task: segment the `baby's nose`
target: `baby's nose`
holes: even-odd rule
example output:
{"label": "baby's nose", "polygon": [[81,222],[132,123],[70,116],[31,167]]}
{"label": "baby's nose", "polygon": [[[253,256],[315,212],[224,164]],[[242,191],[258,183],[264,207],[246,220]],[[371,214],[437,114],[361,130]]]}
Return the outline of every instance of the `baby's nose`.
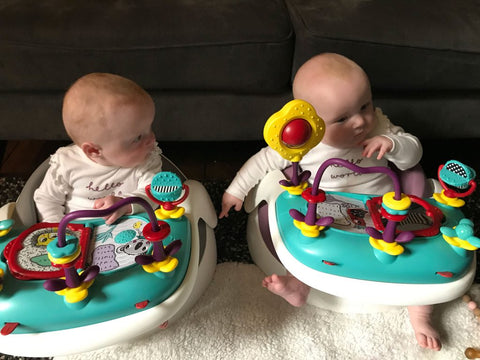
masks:
{"label": "baby's nose", "polygon": [[363,127],[365,123],[365,121],[364,117],[360,114],[355,114],[353,118],[353,123],[355,128]]}

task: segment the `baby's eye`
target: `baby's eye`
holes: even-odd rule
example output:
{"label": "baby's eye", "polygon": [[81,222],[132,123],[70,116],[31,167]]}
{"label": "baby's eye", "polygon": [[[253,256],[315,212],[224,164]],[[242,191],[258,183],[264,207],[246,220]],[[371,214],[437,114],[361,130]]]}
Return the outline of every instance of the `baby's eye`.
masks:
{"label": "baby's eye", "polygon": [[133,143],[137,143],[141,141],[142,139],[142,135],[137,136],[134,140]]}
{"label": "baby's eye", "polygon": [[337,119],[336,123],[341,123],[345,122],[348,118],[349,117],[343,117],[338,119]]}
{"label": "baby's eye", "polygon": [[366,103],[361,106],[361,110],[363,111],[369,108],[370,104],[372,103],[368,102]]}

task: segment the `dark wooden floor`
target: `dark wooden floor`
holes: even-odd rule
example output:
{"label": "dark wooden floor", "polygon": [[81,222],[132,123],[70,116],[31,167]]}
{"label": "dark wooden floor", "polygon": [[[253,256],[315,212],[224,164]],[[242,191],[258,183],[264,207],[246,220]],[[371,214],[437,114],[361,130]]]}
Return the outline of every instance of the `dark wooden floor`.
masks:
{"label": "dark wooden floor", "polygon": [[[184,172],[187,177],[201,181],[208,180],[230,180],[247,159],[266,144],[262,141],[235,141],[233,142],[161,142],[160,146],[167,157],[171,160]],[[60,146],[68,144],[64,141],[21,140],[23,141],[6,141],[0,142],[1,157],[0,176],[13,175],[27,177],[33,172],[36,167]],[[422,139],[424,150],[424,156],[421,163],[428,177],[436,177],[436,171],[439,165],[451,159],[456,159],[470,166],[480,172],[480,157],[478,156],[480,148],[480,139],[462,139],[452,140]]]}
{"label": "dark wooden floor", "polygon": [[[236,172],[246,160],[265,144],[261,141],[247,141],[245,142],[163,142],[159,144],[164,154],[178,166],[185,174],[189,178],[201,181],[206,180],[229,180],[233,178]],[[6,141],[0,142],[1,157],[0,176],[17,176],[28,177],[35,169],[42,162],[59,147],[70,143],[66,141],[21,140],[23,141]]]}

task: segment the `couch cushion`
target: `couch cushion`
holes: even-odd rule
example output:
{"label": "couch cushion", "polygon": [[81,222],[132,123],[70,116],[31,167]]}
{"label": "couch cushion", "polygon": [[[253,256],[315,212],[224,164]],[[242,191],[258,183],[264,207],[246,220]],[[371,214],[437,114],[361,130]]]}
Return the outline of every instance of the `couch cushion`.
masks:
{"label": "couch cushion", "polygon": [[480,8],[478,0],[467,0],[455,1],[447,0],[425,1],[407,0],[397,1],[373,0],[343,0],[339,1],[323,0],[286,0],[297,35],[294,64],[295,69],[313,55],[323,52],[335,52],[343,54],[358,62],[367,72],[375,88],[397,90],[433,90],[480,89]]}
{"label": "couch cushion", "polygon": [[287,10],[282,0],[259,1],[255,0],[74,0],[9,0],[0,5],[0,91],[17,90],[54,90],[65,89],[70,83],[83,74],[95,71],[113,72],[132,78],[146,88],[158,90],[166,89],[227,90],[242,92],[280,92],[287,88],[290,80],[293,43],[293,34]]}

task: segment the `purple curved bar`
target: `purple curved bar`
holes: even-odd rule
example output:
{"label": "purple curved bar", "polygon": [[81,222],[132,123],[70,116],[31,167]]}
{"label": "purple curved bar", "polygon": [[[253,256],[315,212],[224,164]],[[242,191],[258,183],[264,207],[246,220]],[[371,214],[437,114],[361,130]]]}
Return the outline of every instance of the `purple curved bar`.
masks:
{"label": "purple curved bar", "polygon": [[[326,168],[331,165],[339,165],[360,173],[377,173],[379,172],[387,174],[392,180],[394,187],[394,193],[395,191],[394,200],[401,200],[401,184],[395,172],[387,167],[368,167],[366,168],[355,165],[343,159],[337,158],[331,158],[322,163],[317,172],[312,187],[312,195],[314,196],[318,194],[319,184]],[[317,207],[315,203],[309,203],[307,209],[307,213],[305,217],[305,223],[312,226],[317,221],[316,212]]]}
{"label": "purple curved bar", "polygon": [[159,229],[155,213],[150,204],[142,198],[138,197],[128,197],[119,201],[107,209],[91,210],[80,210],[68,213],[62,219],[59,224],[57,235],[57,243],[59,247],[64,247],[66,244],[65,238],[67,225],[72,221],[80,218],[91,217],[104,217],[114,212],[120,208],[126,205],[135,203],[141,205],[145,209],[148,214],[152,228],[154,232],[158,231]]}
{"label": "purple curved bar", "polygon": [[395,196],[394,197],[395,200],[401,200],[401,186],[400,181],[397,175],[394,171],[387,167],[378,166],[376,167],[361,167],[357,165],[351,163],[343,159],[337,158],[332,158],[327,160],[321,165],[316,174],[313,185],[312,195],[316,195],[318,190],[319,184],[324,172],[328,166],[336,164],[345,167],[358,173],[378,173],[378,172],[387,174],[392,180],[394,187]]}

